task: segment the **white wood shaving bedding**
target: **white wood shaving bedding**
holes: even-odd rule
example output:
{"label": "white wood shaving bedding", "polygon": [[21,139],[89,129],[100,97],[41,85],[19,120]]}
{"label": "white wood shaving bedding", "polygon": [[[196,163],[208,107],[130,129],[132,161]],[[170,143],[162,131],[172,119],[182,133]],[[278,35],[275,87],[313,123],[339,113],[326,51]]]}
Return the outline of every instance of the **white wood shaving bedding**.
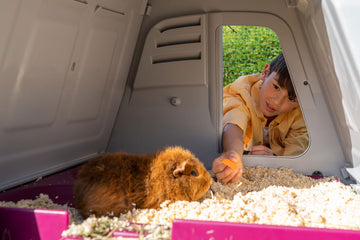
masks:
{"label": "white wood shaving bedding", "polygon": [[93,217],[89,217],[80,224],[71,224],[68,230],[65,230],[62,234],[63,237],[74,236],[80,236],[86,239],[126,239],[133,239],[135,238],[114,237],[110,237],[114,231],[118,230],[121,231],[125,230],[128,231],[137,232],[139,235],[138,239],[151,239],[166,240],[171,239],[171,227],[167,226],[163,226],[156,224],[133,224],[128,221],[124,220],[120,220],[114,216],[114,218],[104,217],[97,218]]}
{"label": "white wood shaving bedding", "polygon": [[172,220],[177,219],[210,220],[233,222],[296,226],[322,227],[331,228],[355,229],[360,230],[360,196],[355,193],[352,188],[336,181],[333,177],[316,180],[301,174],[294,173],[291,169],[269,169],[262,167],[255,168],[245,168],[243,178],[236,183],[227,185],[217,182],[213,183],[211,187],[215,193],[212,198],[209,192],[201,201],[193,202],[178,201],[174,203],[164,202],[158,210],[150,209],[146,210],[136,209],[130,213],[121,215],[119,219],[140,223],[153,223],[171,226]]}
{"label": "white wood shaving bedding", "polygon": [[360,196],[350,187],[339,182],[333,177],[318,179],[311,178],[284,168],[277,169],[260,167],[252,168],[245,167],[242,178],[237,183],[224,185],[220,182],[214,182],[211,187],[214,193],[209,190],[201,200],[192,202],[180,201],[172,203],[164,202],[159,209],[135,209],[112,219],[107,217],[97,218],[88,218],[80,224],[75,221],[70,225],[68,230],[63,232],[63,237],[70,236],[95,237],[104,236],[111,229],[134,229],[134,225],[130,227],[129,222],[142,223],[152,239],[156,233],[157,239],[170,239],[171,233],[171,224],[174,219],[186,219],[266,224],[279,225],[349,229],[360,230]]}
{"label": "white wood shaving bedding", "polygon": [[81,223],[83,220],[78,212],[75,208],[70,207],[66,204],[63,205],[54,203],[49,197],[47,194],[40,194],[40,195],[36,197],[37,198],[33,200],[29,199],[24,199],[17,202],[16,203],[12,201],[0,201],[0,207],[19,208],[37,209],[36,208],[46,209],[67,210],[70,214],[70,222],[79,223]]}

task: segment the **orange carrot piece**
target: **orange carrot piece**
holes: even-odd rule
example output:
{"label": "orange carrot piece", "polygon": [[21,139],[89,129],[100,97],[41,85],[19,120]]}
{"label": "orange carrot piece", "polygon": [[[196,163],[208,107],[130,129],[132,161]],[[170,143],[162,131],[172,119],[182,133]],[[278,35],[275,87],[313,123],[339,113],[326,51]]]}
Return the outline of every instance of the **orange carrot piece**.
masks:
{"label": "orange carrot piece", "polygon": [[223,163],[228,166],[234,170],[238,170],[238,167],[235,162],[229,159],[223,159],[222,162]]}

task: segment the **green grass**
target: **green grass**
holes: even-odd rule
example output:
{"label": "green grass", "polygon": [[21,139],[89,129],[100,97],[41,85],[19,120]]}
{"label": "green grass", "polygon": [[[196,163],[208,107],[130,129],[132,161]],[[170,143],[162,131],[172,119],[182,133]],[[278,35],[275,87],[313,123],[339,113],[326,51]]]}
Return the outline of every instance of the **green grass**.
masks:
{"label": "green grass", "polygon": [[276,56],[282,52],[278,38],[274,31],[265,27],[243,26],[223,26],[223,86],[225,86],[238,78],[239,76],[258,73],[262,71],[266,63],[271,62]]}

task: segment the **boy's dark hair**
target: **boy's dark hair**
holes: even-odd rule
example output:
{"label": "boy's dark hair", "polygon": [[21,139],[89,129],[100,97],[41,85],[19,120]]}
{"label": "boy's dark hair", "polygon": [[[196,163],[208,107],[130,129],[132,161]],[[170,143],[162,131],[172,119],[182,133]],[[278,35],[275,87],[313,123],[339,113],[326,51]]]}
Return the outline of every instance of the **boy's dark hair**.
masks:
{"label": "boy's dark hair", "polygon": [[269,75],[273,72],[274,72],[278,73],[279,77],[278,84],[279,82],[280,87],[285,88],[286,88],[288,92],[289,98],[297,98],[295,92],[294,88],[292,84],[291,80],[286,63],[283,55],[281,52],[270,64],[270,68]]}

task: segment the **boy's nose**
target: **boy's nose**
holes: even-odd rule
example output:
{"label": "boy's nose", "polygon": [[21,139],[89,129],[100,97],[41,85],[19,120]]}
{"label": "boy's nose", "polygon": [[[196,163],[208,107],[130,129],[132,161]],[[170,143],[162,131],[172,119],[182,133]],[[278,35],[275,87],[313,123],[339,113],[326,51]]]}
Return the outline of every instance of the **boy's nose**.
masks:
{"label": "boy's nose", "polygon": [[287,97],[287,93],[281,92],[282,91],[278,92],[278,93],[274,95],[273,100],[273,104],[277,105],[275,106],[280,106],[284,101]]}

